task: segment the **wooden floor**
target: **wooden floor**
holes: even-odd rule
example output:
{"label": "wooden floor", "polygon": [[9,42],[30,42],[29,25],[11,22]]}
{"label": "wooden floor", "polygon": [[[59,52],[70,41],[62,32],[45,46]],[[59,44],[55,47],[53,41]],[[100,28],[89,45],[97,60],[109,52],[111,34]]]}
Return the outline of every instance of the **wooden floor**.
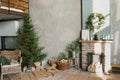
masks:
{"label": "wooden floor", "polygon": [[48,77],[52,75],[55,75],[57,72],[58,71],[48,72],[46,70],[42,70],[40,71],[34,71],[20,74],[10,74],[4,75],[3,79],[4,77],[4,80],[38,80],[43,77]]}
{"label": "wooden floor", "polygon": [[68,69],[70,70],[58,71],[54,74],[50,73],[46,73],[45,71],[35,71],[27,73],[23,73],[20,75],[21,74],[16,74],[6,75],[4,76],[4,80],[120,80],[120,73],[111,73],[111,75],[107,75],[99,74],[91,73],[87,72],[74,69]]}

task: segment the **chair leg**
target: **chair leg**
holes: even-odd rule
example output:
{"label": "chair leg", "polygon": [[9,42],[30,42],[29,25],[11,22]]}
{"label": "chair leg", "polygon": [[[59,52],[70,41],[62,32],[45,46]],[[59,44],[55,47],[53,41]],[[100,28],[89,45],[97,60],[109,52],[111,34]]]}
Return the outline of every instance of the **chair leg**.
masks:
{"label": "chair leg", "polygon": [[22,80],[22,73],[20,73],[20,80]]}
{"label": "chair leg", "polygon": [[1,80],[3,80],[3,74],[1,74]]}

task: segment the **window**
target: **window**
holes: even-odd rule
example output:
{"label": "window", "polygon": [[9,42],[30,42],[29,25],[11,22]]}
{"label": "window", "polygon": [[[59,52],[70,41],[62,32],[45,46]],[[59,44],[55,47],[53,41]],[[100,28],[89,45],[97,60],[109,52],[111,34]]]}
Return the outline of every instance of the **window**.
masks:
{"label": "window", "polygon": [[1,36],[1,41],[0,39],[1,43],[1,47],[0,45],[1,50],[10,50],[18,48],[17,47],[17,37],[15,36]]}

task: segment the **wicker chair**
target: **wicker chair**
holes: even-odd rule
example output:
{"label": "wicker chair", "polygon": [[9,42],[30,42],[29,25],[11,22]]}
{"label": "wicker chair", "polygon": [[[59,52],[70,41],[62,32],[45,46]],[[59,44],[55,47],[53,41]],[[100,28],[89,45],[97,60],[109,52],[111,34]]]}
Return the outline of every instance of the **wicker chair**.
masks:
{"label": "wicker chair", "polygon": [[22,72],[21,67],[22,58],[21,55],[21,51],[19,50],[15,50],[11,51],[3,50],[5,51],[1,51],[1,55],[6,57],[6,59],[7,57],[9,61],[15,60],[18,61],[17,63],[13,64],[12,63],[9,65],[2,65],[2,62],[0,65],[1,79],[2,80],[3,80],[3,75],[17,73],[21,73]]}

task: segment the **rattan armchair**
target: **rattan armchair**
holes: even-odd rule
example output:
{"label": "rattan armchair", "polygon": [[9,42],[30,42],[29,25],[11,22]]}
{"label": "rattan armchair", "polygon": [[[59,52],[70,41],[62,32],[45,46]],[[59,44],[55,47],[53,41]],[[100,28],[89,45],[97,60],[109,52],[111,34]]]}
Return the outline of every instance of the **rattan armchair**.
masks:
{"label": "rattan armchair", "polygon": [[22,72],[21,65],[22,61],[21,52],[20,50],[15,50],[11,51],[3,50],[5,51],[1,51],[1,56],[6,56],[4,57],[8,58],[9,61],[15,60],[19,62],[14,64],[12,63],[9,65],[3,65],[1,62],[0,67],[1,80],[3,80],[3,75],[17,73],[21,73]]}

